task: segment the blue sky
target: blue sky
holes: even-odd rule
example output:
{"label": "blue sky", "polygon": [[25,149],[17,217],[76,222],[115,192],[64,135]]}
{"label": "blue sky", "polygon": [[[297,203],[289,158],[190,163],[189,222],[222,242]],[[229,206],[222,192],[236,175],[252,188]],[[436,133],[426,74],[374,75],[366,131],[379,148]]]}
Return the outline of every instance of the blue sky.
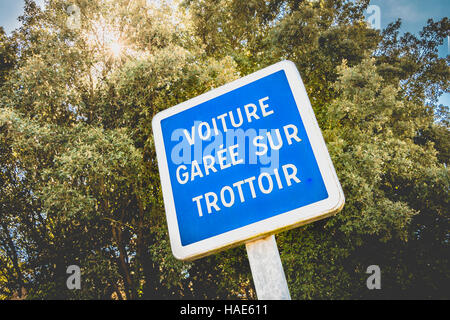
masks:
{"label": "blue sky", "polygon": [[[401,17],[402,21],[402,31],[407,32],[416,33],[420,31],[428,19],[432,18],[436,21],[446,16],[450,17],[450,0],[372,0],[371,4],[379,6],[381,11],[381,28],[384,28],[389,23]],[[9,33],[20,25],[16,18],[23,13],[23,0],[0,0],[0,25]],[[444,44],[439,49],[440,56],[445,56],[449,54],[450,48],[448,37]],[[446,105],[450,106],[450,93],[446,93],[441,97],[440,102]],[[42,6],[44,0],[35,1]]]}
{"label": "blue sky", "polygon": [[[431,18],[436,21],[450,16],[450,0],[373,0],[369,3],[380,6],[381,12],[381,27],[384,28],[391,22],[393,22],[400,18],[402,19],[402,26],[401,30],[404,32],[419,33],[429,18]],[[444,44],[440,48],[440,55],[444,56],[449,54],[449,50],[448,37]]]}
{"label": "blue sky", "polygon": [[[0,25],[4,27],[5,31],[8,33],[14,29],[20,26],[20,22],[16,19],[23,13],[23,9],[24,1],[22,0],[0,0]],[[44,3],[44,0],[38,0],[37,3],[41,5]]]}

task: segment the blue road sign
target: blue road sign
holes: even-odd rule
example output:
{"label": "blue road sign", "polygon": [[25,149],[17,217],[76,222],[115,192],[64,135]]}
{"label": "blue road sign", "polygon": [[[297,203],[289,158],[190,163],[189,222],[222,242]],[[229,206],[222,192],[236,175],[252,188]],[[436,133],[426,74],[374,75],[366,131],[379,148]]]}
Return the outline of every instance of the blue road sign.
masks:
{"label": "blue road sign", "polygon": [[340,210],[344,203],[344,196],[299,74],[294,64],[288,61],[283,61],[159,113],[153,118],[153,128],[170,238],[173,254],[180,259],[194,259],[243,242],[321,219]]}

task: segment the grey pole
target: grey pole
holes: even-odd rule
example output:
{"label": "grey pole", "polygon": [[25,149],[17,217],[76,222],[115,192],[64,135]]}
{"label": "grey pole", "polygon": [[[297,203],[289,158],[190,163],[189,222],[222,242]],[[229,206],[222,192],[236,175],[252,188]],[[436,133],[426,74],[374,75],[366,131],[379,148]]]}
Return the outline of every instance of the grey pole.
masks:
{"label": "grey pole", "polygon": [[290,295],[280,257],[274,234],[270,236],[259,240],[246,243],[246,248],[257,296],[259,300],[291,300]]}

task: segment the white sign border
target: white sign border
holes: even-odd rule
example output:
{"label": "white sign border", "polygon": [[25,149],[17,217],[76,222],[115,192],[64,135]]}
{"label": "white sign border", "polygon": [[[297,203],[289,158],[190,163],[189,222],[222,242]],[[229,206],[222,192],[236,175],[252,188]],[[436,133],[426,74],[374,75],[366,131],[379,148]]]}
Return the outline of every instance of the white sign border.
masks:
{"label": "white sign border", "polygon": [[[313,222],[327,217],[336,213],[341,210],[345,202],[345,198],[320,129],[315,116],[300,75],[294,63],[288,60],[284,60],[251,74],[160,112],[153,117],[152,125],[158,165],[161,180],[164,202],[171,246],[173,254],[179,260],[192,260],[253,240]],[[274,73],[284,69],[296,103],[320,171],[328,194],[328,198],[233,230],[215,236],[184,246],[181,242],[167,160],[161,126],[161,121],[173,115],[184,111],[219,96]]]}

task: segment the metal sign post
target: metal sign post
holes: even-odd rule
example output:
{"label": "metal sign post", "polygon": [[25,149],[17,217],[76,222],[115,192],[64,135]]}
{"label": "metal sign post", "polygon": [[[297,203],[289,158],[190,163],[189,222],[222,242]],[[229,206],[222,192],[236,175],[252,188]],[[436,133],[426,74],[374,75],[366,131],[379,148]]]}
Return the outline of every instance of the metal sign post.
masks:
{"label": "metal sign post", "polygon": [[245,243],[257,293],[259,299],[290,299],[289,293],[274,236],[278,232],[307,224],[334,214],[341,210],[344,204],[344,195],[299,73],[294,63],[287,61],[282,61],[170,108],[162,111],[153,117],[152,125],[172,251],[175,257],[182,260],[192,260]]}
{"label": "metal sign post", "polygon": [[246,243],[246,248],[257,296],[259,300],[291,300],[291,299],[284,272],[274,234],[270,236],[259,240]]}

